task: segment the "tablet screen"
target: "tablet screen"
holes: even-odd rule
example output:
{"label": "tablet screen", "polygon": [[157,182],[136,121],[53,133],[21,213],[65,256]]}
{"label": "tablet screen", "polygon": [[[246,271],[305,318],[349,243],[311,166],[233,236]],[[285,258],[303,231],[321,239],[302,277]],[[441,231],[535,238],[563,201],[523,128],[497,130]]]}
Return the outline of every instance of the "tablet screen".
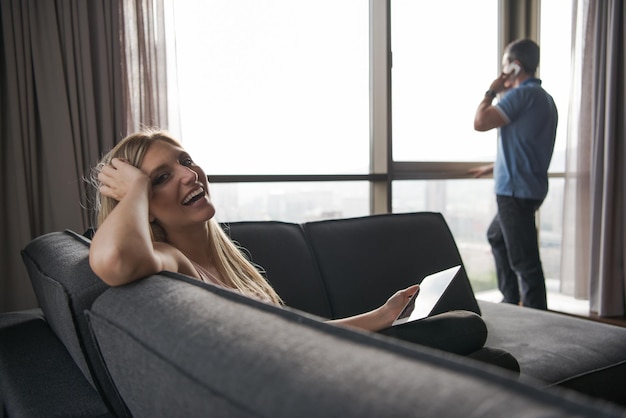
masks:
{"label": "tablet screen", "polygon": [[425,318],[432,312],[435,306],[449,285],[456,276],[461,266],[456,266],[451,268],[435,273],[425,277],[420,284],[419,291],[411,297],[397,318],[392,325],[397,325]]}

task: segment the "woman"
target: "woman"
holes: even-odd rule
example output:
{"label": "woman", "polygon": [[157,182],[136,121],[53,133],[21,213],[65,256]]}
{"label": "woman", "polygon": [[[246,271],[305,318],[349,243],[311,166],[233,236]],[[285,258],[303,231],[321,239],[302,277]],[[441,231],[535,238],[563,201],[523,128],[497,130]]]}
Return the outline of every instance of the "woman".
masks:
{"label": "woman", "polygon": [[[103,281],[112,286],[123,285],[164,270],[177,272],[239,292],[244,295],[278,305],[282,304],[280,297],[223,231],[214,218],[215,210],[210,198],[207,177],[201,168],[197,166],[177,141],[162,131],[146,131],[128,136],[109,152],[96,167],[93,182],[97,188],[96,196],[97,228],[90,247],[90,264],[93,270]],[[438,315],[408,326],[390,327],[402,308],[419,287],[415,285],[396,292],[379,308],[356,316],[328,321],[334,324],[387,334],[461,354],[469,354],[478,351],[477,358],[484,357],[485,350],[480,350],[486,339],[486,327],[479,316],[469,312],[455,312]]]}

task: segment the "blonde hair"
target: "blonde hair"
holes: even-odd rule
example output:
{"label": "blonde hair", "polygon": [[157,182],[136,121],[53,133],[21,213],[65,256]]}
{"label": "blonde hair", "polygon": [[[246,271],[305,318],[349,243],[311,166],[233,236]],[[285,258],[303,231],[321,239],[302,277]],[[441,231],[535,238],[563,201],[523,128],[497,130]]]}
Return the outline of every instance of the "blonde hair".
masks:
{"label": "blonde hair", "polygon": [[[281,299],[257,269],[241,252],[241,248],[234,243],[223,230],[221,226],[213,218],[208,221],[208,229],[209,257],[214,262],[217,269],[235,288],[245,295],[268,300],[279,305],[283,303]],[[97,227],[101,225],[118,203],[115,199],[102,195],[99,190],[101,184],[97,177],[103,167],[109,164],[113,158],[124,159],[134,166],[139,168],[149,147],[156,141],[162,141],[173,145],[182,148],[181,144],[173,138],[165,131],[153,129],[149,129],[129,135],[120,142],[104,156],[92,171],[89,182],[95,189],[94,205],[95,223]],[[168,242],[164,229],[156,222],[150,222],[152,241]]]}

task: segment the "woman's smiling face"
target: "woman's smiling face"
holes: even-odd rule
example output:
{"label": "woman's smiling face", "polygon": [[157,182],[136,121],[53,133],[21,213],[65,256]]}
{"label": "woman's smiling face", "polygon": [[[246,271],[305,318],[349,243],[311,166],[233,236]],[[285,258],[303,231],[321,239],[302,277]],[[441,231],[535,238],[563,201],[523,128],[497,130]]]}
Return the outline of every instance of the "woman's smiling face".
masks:
{"label": "woman's smiling face", "polygon": [[156,140],[148,149],[141,164],[140,169],[150,177],[151,185],[151,195],[149,204],[150,220],[156,220],[167,231],[173,228],[189,226],[201,222],[205,222],[214,216],[215,210],[210,198],[207,177],[201,168],[195,164],[185,150],[162,140]]}

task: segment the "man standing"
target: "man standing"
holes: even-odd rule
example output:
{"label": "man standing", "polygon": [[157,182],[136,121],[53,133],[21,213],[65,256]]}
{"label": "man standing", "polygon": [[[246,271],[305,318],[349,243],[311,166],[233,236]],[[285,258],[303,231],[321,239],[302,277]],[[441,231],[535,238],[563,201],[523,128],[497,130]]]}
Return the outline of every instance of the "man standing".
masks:
{"label": "man standing", "polygon": [[[547,309],[545,280],[539,253],[535,214],[548,192],[548,170],[553,152],[558,118],[556,107],[552,98],[541,86],[541,80],[535,77],[539,61],[539,46],[530,39],[522,39],[513,42],[506,47],[502,61],[503,73],[493,81],[476,111],[474,123],[475,130],[484,132],[498,127],[498,145],[495,163],[469,170],[477,177],[493,172],[498,211],[488,230],[487,236],[494,256],[499,289],[503,295],[503,302],[541,309]],[[500,95],[497,105],[491,102]]]}

